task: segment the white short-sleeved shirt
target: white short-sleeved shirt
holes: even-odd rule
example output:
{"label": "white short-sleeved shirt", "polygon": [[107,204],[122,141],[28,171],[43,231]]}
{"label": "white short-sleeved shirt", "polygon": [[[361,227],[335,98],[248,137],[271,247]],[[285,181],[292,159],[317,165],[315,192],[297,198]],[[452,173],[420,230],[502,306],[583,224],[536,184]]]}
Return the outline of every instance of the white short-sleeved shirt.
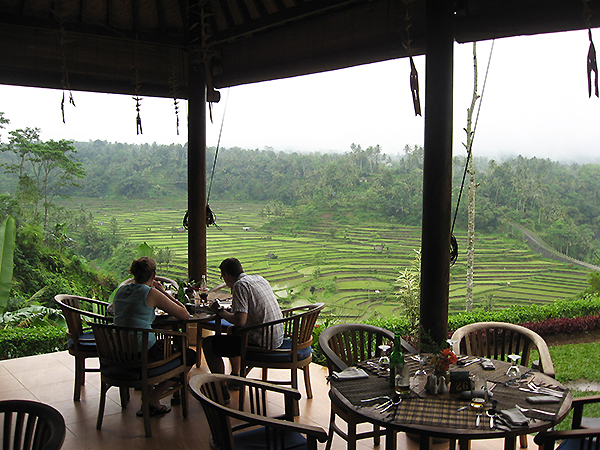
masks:
{"label": "white short-sleeved shirt", "polygon": [[[260,275],[249,275],[245,273],[241,273],[232,288],[232,313],[240,312],[248,314],[245,326],[252,326],[284,318],[276,297],[268,281]],[[262,347],[271,348],[278,348],[283,343],[283,325],[279,324],[275,326],[273,339],[273,343],[262,342],[260,330],[249,332],[249,340]]]}

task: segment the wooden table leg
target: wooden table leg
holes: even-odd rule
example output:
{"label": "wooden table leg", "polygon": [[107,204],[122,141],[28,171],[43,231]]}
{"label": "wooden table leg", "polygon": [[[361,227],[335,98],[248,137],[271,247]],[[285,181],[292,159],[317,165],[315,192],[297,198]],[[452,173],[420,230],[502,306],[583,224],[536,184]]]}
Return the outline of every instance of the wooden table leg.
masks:
{"label": "wooden table leg", "polygon": [[513,437],[507,437],[505,438],[505,442],[504,449],[507,450],[515,450],[516,448],[516,443],[517,437],[515,436],[511,436]]}
{"label": "wooden table leg", "polygon": [[386,450],[396,450],[397,444],[397,433],[393,430],[391,428],[387,428],[386,431],[385,435],[386,439]]}
{"label": "wooden table leg", "polygon": [[459,439],[459,446],[460,450],[470,450],[471,448],[471,440],[467,439]]}
{"label": "wooden table leg", "polygon": [[427,435],[420,435],[419,441],[420,445],[420,450],[430,450],[431,447],[433,443],[433,438]]}

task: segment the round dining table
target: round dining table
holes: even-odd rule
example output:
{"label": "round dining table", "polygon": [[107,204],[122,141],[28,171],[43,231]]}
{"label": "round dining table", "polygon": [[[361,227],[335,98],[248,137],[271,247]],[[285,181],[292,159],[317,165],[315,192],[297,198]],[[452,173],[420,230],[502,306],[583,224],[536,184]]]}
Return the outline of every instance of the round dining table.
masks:
{"label": "round dining table", "polygon": [[[207,306],[190,306],[188,310],[190,314],[189,318],[185,319],[179,319],[173,316],[158,312],[152,326],[156,328],[165,328],[188,332],[188,324],[196,324],[196,338],[197,350],[196,348],[197,357],[196,366],[200,368],[201,353],[198,348],[199,344],[202,340],[202,332],[203,328],[202,324],[211,324],[210,328],[217,334],[222,332],[221,323],[221,318],[210,310]],[[216,292],[209,292],[208,297],[208,302],[219,300],[220,304],[226,308],[231,306],[229,295],[225,295],[225,300],[223,294],[220,295]]]}
{"label": "round dining table", "polygon": [[[470,400],[463,398],[466,394],[448,392],[432,395],[425,390],[424,379],[418,386],[413,384],[410,395],[386,409],[382,405],[389,397],[398,401],[384,371],[376,370],[376,362],[365,362],[358,365],[367,373],[368,378],[331,379],[330,396],[334,396],[364,420],[386,428],[386,450],[396,450],[396,432],[405,432],[419,440],[421,450],[429,450],[435,438],[450,439],[451,449],[457,440],[461,448],[467,449],[471,440],[504,438],[506,450],[515,450],[518,436],[547,430],[564,419],[571,408],[572,396],[568,390],[553,378],[519,365],[520,373],[517,377],[506,375],[511,363],[493,360],[494,370],[484,370],[477,357],[464,357],[461,365],[451,366],[450,371],[468,372],[474,379],[483,380],[481,387],[487,387],[488,397],[482,409],[477,410],[472,407]],[[491,409],[490,415],[496,411],[498,417],[508,411],[515,411],[516,405],[530,410],[522,413],[529,419],[521,426],[512,426],[500,418],[493,422],[487,413]],[[526,398],[545,396],[547,392],[554,393],[552,403],[530,404]],[[412,356],[407,356],[406,361],[414,374],[419,364]]]}

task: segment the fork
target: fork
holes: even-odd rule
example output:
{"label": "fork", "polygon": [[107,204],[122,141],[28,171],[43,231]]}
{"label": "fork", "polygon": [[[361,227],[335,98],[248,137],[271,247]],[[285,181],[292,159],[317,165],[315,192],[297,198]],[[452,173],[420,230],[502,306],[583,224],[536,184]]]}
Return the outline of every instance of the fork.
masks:
{"label": "fork", "polygon": [[524,408],[519,405],[515,405],[517,409],[523,413],[530,412],[547,415],[551,416],[555,416],[555,413],[552,413],[550,412],[537,409],[529,408]]}

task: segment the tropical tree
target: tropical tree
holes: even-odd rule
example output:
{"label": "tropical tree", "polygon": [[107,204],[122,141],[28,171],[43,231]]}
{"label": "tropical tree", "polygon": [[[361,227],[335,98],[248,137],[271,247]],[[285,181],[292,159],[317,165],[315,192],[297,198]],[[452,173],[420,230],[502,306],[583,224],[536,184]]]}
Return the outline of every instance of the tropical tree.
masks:
{"label": "tropical tree", "polygon": [[12,283],[15,245],[16,233],[15,220],[9,215],[0,226],[0,313],[2,313],[7,305]]}
{"label": "tropical tree", "polygon": [[475,193],[477,186],[475,179],[475,171],[472,152],[473,148],[474,129],[473,122],[473,115],[477,102],[480,97],[478,93],[478,71],[476,47],[476,43],[474,41],[473,49],[474,82],[471,103],[467,111],[467,126],[465,130],[467,137],[467,141],[464,145],[467,151],[466,170],[469,176],[468,193],[468,221],[467,244],[467,261],[466,284],[466,311],[471,312],[473,308],[474,266],[475,254],[474,242],[475,244]]}
{"label": "tropical tree", "polygon": [[85,172],[80,164],[74,157],[75,150],[71,141],[64,140],[44,142],[40,140],[40,130],[36,128],[27,128],[9,132],[10,136],[8,145],[0,148],[1,152],[11,152],[14,156],[13,161],[1,164],[5,172],[16,175],[18,182],[16,195],[22,220],[39,221],[38,210],[40,203],[43,209],[43,224],[46,229],[49,209],[55,207],[53,201],[56,194],[65,197],[60,190],[67,186],[78,186],[76,180],[85,177]]}

